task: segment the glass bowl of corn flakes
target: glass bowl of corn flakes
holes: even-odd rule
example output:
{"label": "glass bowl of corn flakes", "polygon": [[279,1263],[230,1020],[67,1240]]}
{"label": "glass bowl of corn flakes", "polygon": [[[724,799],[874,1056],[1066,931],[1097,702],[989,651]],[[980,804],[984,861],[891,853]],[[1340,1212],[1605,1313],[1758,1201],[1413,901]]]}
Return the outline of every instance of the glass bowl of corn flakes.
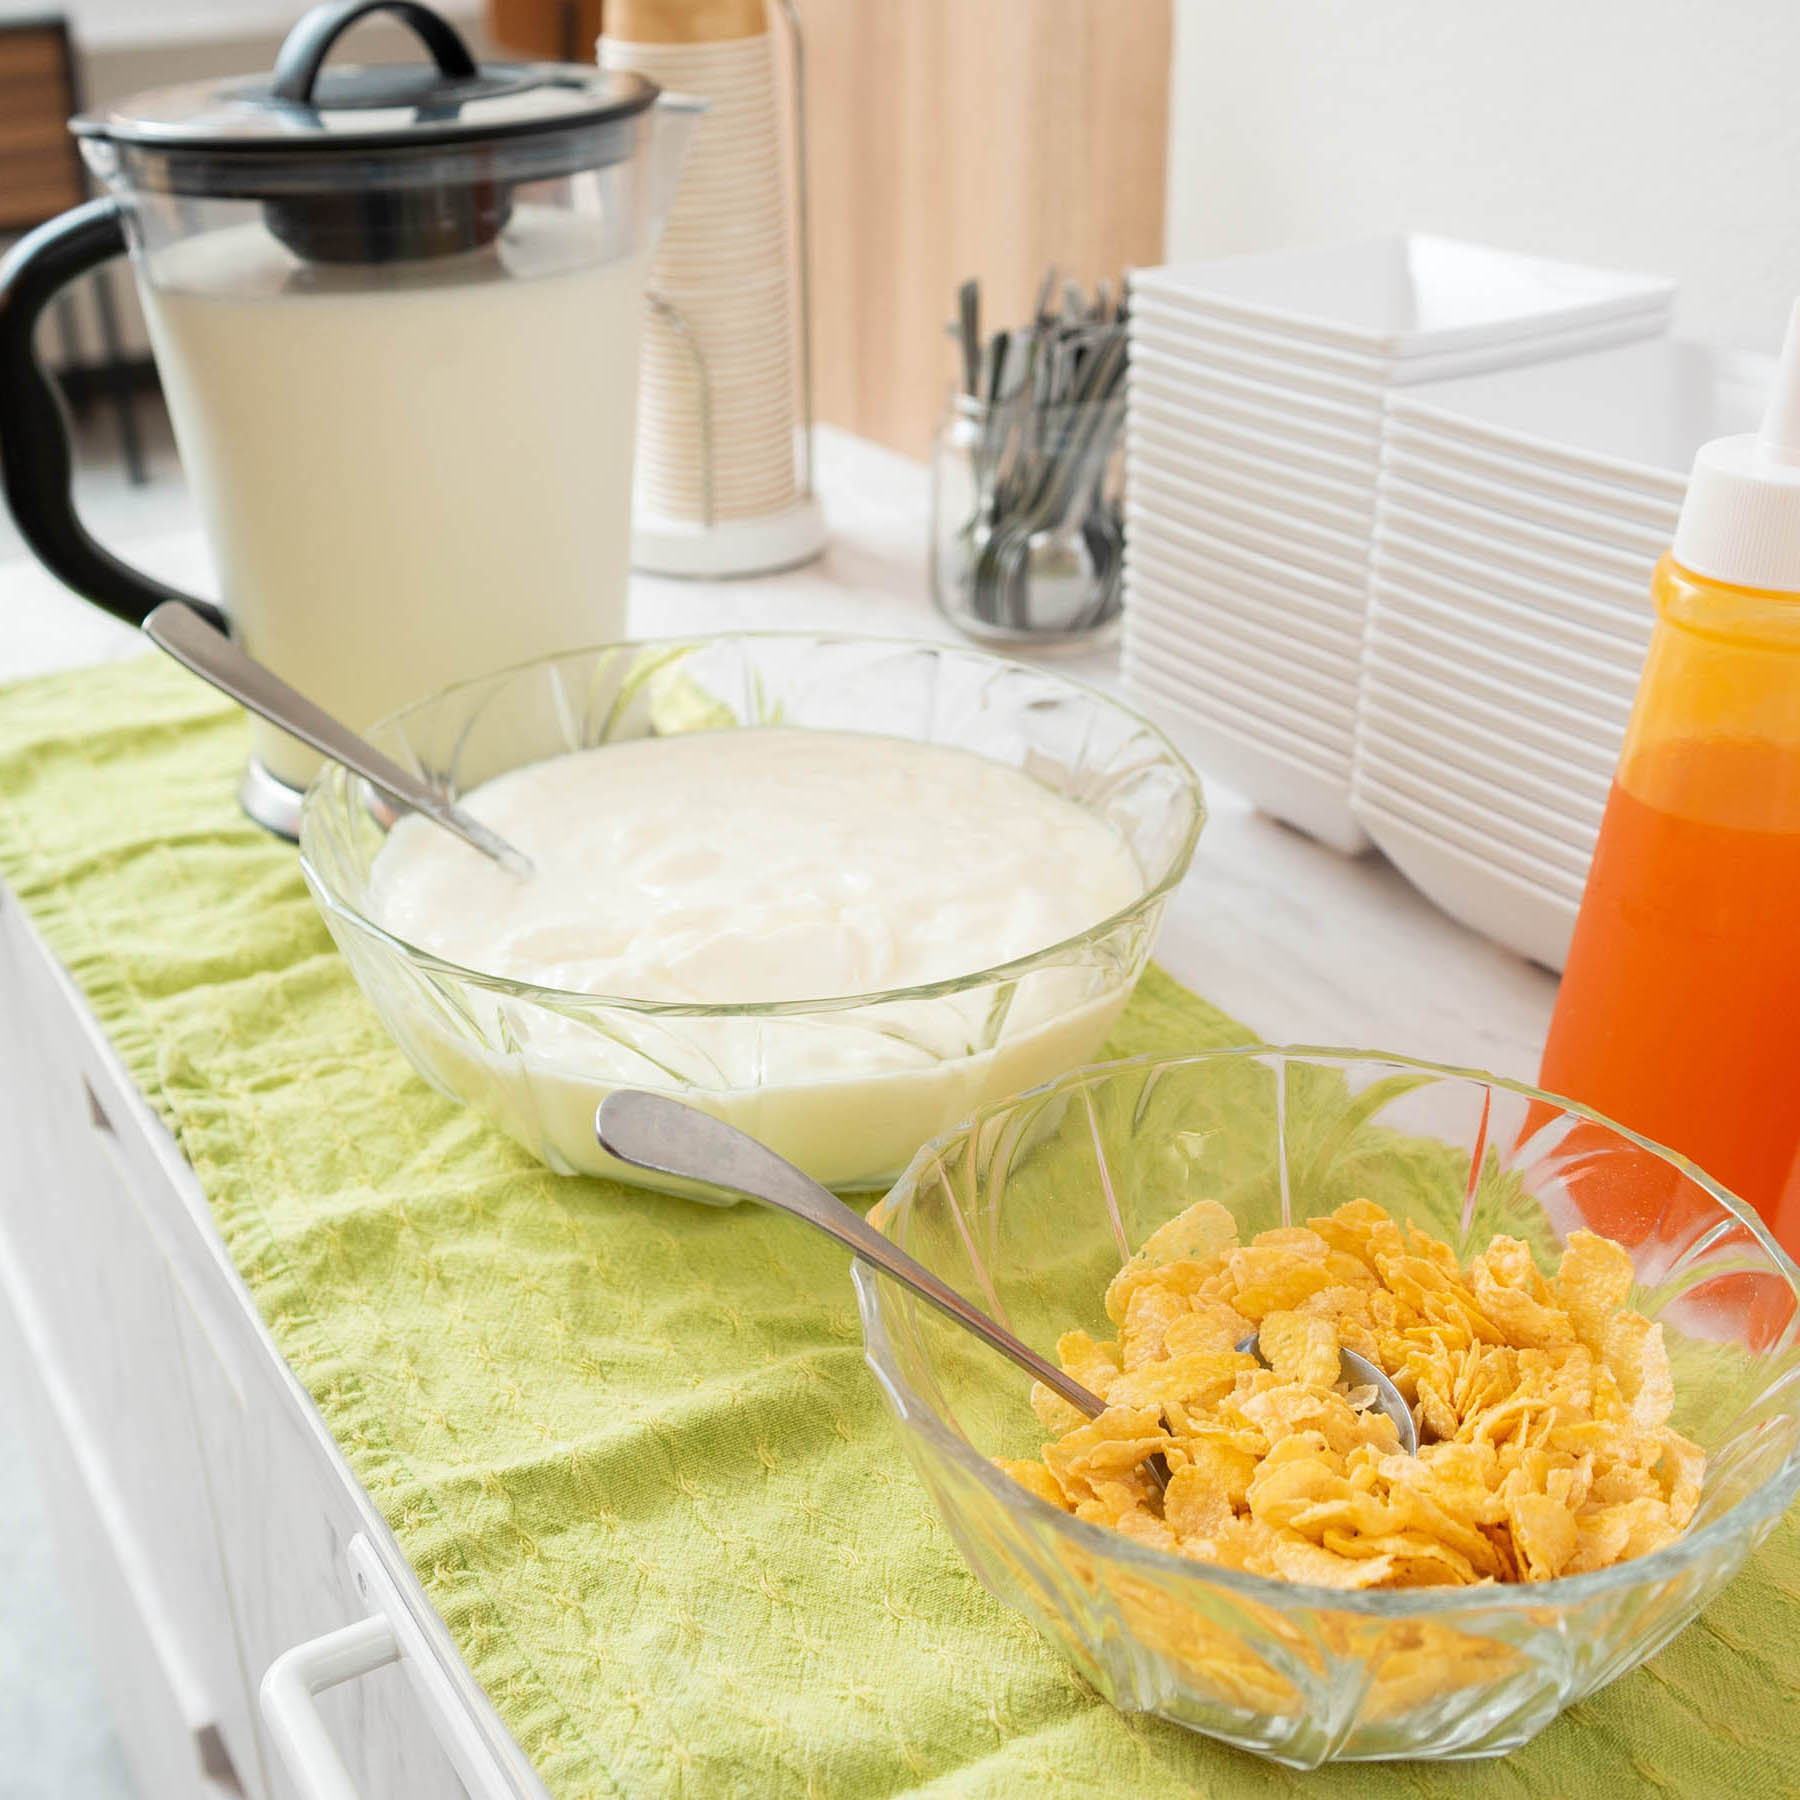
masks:
{"label": "glass bowl of corn flakes", "polygon": [[[1335,1759],[1496,1756],[1524,1743],[1567,1707],[1651,1657],[1721,1590],[1787,1507],[1800,1480],[1800,1273],[1749,1211],[1683,1160],[1585,1111],[1515,1083],[1388,1056],[1250,1047],[1092,1067],[985,1110],[924,1149],[871,1217],[889,1236],[1107,1402],[1090,1420],[862,1263],[855,1270],[869,1359],[944,1522],[982,1583],[1033,1622],[1105,1697],[1300,1768]],[[1417,1458],[1337,1354],[1369,1356],[1398,1386],[1418,1426]]]}

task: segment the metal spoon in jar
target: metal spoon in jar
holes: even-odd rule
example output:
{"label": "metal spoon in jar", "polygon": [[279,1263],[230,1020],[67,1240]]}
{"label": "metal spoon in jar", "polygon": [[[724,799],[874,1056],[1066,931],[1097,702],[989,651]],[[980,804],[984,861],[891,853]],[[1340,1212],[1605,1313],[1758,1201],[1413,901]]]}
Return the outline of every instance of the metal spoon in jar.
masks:
{"label": "metal spoon in jar", "polygon": [[424,816],[522,880],[534,874],[533,864],[523,853],[428,784],[387,757],[249,655],[187,605],[174,600],[158,606],[144,619],[142,629],[166,653],[241,705],[366,780],[398,804]]}
{"label": "metal spoon in jar", "polygon": [[[622,1163],[761,1201],[817,1227],[923,1298],[959,1325],[994,1348],[1091,1418],[1105,1411],[1105,1401],[1036,1353],[915,1260],[812,1178],[750,1136],[700,1110],[664,1095],[621,1089],[603,1098],[596,1112],[595,1133],[601,1148]],[[1145,1462],[1159,1488],[1166,1485],[1170,1472],[1158,1454]]]}

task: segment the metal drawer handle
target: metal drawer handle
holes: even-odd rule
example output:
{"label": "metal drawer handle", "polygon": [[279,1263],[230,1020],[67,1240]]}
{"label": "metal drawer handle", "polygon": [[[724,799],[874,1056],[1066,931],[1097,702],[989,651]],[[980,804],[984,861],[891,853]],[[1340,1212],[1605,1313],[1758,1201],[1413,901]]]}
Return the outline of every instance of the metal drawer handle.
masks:
{"label": "metal drawer handle", "polygon": [[373,1609],[368,1617],[286,1650],[271,1664],[260,1685],[260,1708],[275,1749],[302,1800],[360,1800],[357,1791],[316,1705],[317,1694],[396,1662],[403,1668],[441,1747],[472,1800],[513,1800],[523,1792],[543,1792],[526,1764],[523,1782],[508,1777],[495,1755],[499,1746],[489,1740],[410,1615],[373,1545],[359,1532],[347,1546],[347,1558],[362,1596]]}
{"label": "metal drawer handle", "polygon": [[317,1694],[398,1660],[399,1646],[389,1621],[378,1614],[288,1649],[271,1664],[260,1687],[260,1706],[276,1748],[296,1788],[308,1800],[360,1800],[353,1783],[314,1701]]}

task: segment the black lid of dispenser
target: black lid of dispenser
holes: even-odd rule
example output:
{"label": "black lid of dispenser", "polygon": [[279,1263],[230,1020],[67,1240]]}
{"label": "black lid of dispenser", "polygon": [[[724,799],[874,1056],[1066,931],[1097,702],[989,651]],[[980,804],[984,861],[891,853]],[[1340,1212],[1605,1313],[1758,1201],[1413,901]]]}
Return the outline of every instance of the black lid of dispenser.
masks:
{"label": "black lid of dispenser", "polygon": [[[565,176],[621,160],[637,147],[636,121],[657,101],[658,88],[640,76],[573,63],[477,63],[454,26],[419,0],[327,0],[297,21],[269,73],[181,85],[131,96],[105,114],[72,121],[90,163],[106,175],[119,168],[137,185],[188,195],[262,200],[270,229],[297,254],[312,261],[370,263],[453,254],[486,243],[505,225],[517,183]],[[371,13],[394,13],[417,34],[432,62],[326,68],[326,57],[344,30]]]}

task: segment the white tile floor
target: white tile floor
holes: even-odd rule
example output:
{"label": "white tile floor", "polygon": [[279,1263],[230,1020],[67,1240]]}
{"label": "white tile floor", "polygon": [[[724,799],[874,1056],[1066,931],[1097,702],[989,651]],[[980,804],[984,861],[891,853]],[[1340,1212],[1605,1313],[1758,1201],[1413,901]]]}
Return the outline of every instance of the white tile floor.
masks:
{"label": "white tile floor", "polygon": [[135,1792],[86,1650],[66,1614],[42,1502],[16,1421],[9,1417],[9,1396],[0,1386],[0,1592],[6,1597],[0,1607],[0,1794],[74,1800],[128,1800]]}
{"label": "white tile floor", "polygon": [[[66,1613],[44,1509],[11,1398],[0,1384],[0,1795],[65,1800],[132,1800],[135,1791],[88,1655]],[[80,431],[77,505],[90,531],[109,547],[126,554],[132,542],[177,532],[193,522],[193,508],[179,472],[160,403],[146,398],[139,408],[150,450],[151,480],[143,487],[131,487],[117,458],[113,419],[98,408]],[[29,554],[0,508],[0,565]]]}

